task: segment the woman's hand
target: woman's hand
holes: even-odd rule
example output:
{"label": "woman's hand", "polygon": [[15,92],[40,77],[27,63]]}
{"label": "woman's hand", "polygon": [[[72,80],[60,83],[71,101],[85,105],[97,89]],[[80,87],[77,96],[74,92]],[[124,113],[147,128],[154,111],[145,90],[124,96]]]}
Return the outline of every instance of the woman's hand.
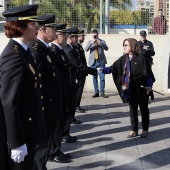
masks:
{"label": "woman's hand", "polygon": [[103,68],[99,67],[98,69],[97,67],[97,73],[100,74],[103,72]]}

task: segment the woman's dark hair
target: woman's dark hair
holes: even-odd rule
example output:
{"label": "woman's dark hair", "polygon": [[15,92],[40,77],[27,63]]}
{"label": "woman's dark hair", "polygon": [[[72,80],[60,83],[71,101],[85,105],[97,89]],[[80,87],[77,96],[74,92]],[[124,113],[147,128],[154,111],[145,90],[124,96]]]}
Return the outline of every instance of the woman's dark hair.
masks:
{"label": "woman's dark hair", "polygon": [[22,36],[24,31],[27,27],[29,21],[13,21],[5,23],[4,29],[5,27],[5,33],[8,38],[17,38]]}
{"label": "woman's dark hair", "polygon": [[140,53],[140,46],[138,44],[137,40],[133,38],[128,38],[124,40],[123,43],[123,47],[126,40],[127,41],[129,42],[129,46],[131,47],[131,52],[135,55],[141,54]]}

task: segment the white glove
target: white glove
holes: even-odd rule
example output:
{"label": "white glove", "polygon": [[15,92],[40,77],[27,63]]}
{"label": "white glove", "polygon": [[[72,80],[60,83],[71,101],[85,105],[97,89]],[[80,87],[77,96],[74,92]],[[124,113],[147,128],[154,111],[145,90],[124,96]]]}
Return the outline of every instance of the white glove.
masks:
{"label": "white glove", "polygon": [[15,161],[13,162],[21,163],[19,162],[24,161],[25,156],[28,154],[27,149],[27,148],[26,144],[23,145],[17,148],[13,149],[11,149],[11,158]]}

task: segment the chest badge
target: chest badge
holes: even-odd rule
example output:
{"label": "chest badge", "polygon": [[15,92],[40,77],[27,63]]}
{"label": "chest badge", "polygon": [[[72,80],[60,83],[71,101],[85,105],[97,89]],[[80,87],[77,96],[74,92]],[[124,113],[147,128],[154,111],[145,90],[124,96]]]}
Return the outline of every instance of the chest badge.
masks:
{"label": "chest badge", "polygon": [[37,82],[34,83],[34,88],[37,88]]}
{"label": "chest badge", "polygon": [[61,55],[63,61],[65,61],[65,59],[63,55]]}
{"label": "chest badge", "polygon": [[35,71],[31,64],[28,64],[29,68],[34,75],[35,73]]}
{"label": "chest badge", "polygon": [[47,55],[47,59],[50,64],[52,61],[49,55]]}

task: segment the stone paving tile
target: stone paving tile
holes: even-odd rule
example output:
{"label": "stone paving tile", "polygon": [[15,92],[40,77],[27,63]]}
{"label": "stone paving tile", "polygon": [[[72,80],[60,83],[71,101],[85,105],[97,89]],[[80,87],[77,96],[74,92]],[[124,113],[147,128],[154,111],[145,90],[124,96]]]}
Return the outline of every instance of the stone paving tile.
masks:
{"label": "stone paving tile", "polygon": [[165,166],[167,166],[165,167],[170,169],[170,155],[169,151],[157,151],[155,152],[154,152],[150,154],[144,155],[146,156],[141,156],[142,165],[144,169],[154,169],[159,168],[163,170],[165,170],[160,167]]}
{"label": "stone paving tile", "polygon": [[[118,153],[113,152],[112,154],[108,153],[107,152],[107,164],[106,169],[109,170],[142,170],[141,165],[141,160],[139,159],[139,155],[137,154],[131,154],[127,153],[123,154],[124,153],[120,153],[116,152]],[[113,163],[109,165],[108,162],[111,162],[112,161]]]}
{"label": "stone paving tile", "polygon": [[[128,105],[122,103],[118,94],[114,92],[110,94],[108,99],[100,98],[92,98],[93,93],[84,93],[81,103],[82,107],[86,109],[86,113],[76,113],[76,118],[84,123],[80,125],[71,125],[71,135],[78,136],[78,141],[72,144],[62,143],[61,150],[66,153],[70,153],[72,157],[72,163],[62,164],[52,162],[48,162],[47,166],[49,170],[120,170],[170,170],[170,113],[169,115],[170,108],[170,94],[166,94],[165,96],[155,95],[155,100],[149,105],[150,109],[150,125],[149,136],[143,140],[139,136],[132,139],[128,139],[127,136],[130,130],[130,122]],[[140,110],[139,113],[139,135],[141,131],[141,121]]]}

